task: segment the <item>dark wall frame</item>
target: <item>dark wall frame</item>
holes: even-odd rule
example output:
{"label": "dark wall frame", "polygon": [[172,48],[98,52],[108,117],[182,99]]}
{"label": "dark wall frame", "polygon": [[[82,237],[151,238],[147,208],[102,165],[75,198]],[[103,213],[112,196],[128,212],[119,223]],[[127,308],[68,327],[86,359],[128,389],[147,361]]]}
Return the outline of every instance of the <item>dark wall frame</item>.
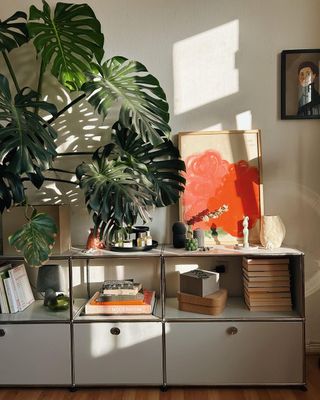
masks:
{"label": "dark wall frame", "polygon": [[[292,50],[283,50],[281,53],[281,119],[283,120],[294,119],[292,120],[307,119],[320,119],[320,113],[315,115],[297,115],[297,113],[291,113],[287,111],[288,103],[288,97],[287,93],[288,89],[287,81],[288,57],[292,57],[296,56],[298,60],[300,54],[301,57],[305,54],[310,56],[305,57],[305,61],[309,60],[311,55],[314,57],[317,56],[318,63],[318,67],[320,67],[320,49],[296,49]],[[320,83],[318,89],[320,89]],[[316,77],[319,79],[319,76]]]}

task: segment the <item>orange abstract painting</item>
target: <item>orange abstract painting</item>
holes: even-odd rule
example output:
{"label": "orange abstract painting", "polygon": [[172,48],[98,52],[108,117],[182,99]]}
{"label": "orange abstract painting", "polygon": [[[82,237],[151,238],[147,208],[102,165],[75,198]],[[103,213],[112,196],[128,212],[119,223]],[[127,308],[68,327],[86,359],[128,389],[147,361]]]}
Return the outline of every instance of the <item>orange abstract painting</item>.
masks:
{"label": "orange abstract painting", "polygon": [[[240,243],[243,237],[243,216],[249,216],[249,230],[252,242],[258,240],[259,221],[261,216],[261,180],[260,176],[261,162],[259,131],[235,131],[229,132],[224,131],[220,132],[204,132],[179,134],[181,155],[187,165],[185,174],[186,182],[185,191],[181,199],[180,207],[181,217],[183,221],[192,225],[193,229],[200,228],[206,230],[207,244],[210,239],[215,243]],[[217,216],[211,217],[213,212],[221,208],[224,205],[225,210]]]}

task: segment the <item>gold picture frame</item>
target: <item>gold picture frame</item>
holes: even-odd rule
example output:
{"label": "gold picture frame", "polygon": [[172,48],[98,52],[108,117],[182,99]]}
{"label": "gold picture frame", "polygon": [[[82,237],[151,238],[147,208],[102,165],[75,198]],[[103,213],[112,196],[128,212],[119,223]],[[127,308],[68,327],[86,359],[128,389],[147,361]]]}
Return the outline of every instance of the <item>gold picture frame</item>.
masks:
{"label": "gold picture frame", "polygon": [[249,242],[254,243],[259,243],[260,221],[263,209],[262,161],[261,146],[261,135],[260,130],[225,130],[221,131],[204,131],[182,132],[178,135],[181,158],[186,162],[186,171],[185,176],[186,180],[185,191],[179,201],[179,214],[180,220],[186,223],[190,222],[194,229],[199,228],[205,230],[205,246],[211,246],[217,244],[238,244],[243,242],[243,216],[249,216]]}

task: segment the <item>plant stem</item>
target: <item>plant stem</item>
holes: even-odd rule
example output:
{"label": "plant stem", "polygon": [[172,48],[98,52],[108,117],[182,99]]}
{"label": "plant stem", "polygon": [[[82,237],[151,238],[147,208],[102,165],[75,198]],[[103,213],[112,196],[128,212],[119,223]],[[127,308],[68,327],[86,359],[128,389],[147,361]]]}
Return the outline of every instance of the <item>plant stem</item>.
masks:
{"label": "plant stem", "polygon": [[[41,97],[42,86],[44,70],[44,66],[43,59],[41,59],[41,64],[39,74],[38,84],[37,89],[37,101],[39,101]],[[38,114],[39,110],[39,108],[37,105],[34,110],[34,113],[37,114]]]}
{"label": "plant stem", "polygon": [[77,182],[70,181],[61,179],[51,178],[46,178],[45,176],[44,180],[47,181],[59,182],[71,184],[76,185],[76,186],[80,184]]}
{"label": "plant stem", "polygon": [[57,157],[62,156],[72,156],[87,155],[91,155],[95,153],[93,152],[68,152],[64,153],[59,153],[58,152]]}
{"label": "plant stem", "polygon": [[65,170],[56,168],[49,168],[48,171],[59,172],[66,173],[74,175],[76,173],[74,172]]}
{"label": "plant stem", "polygon": [[49,125],[50,124],[54,121],[61,115],[71,107],[75,104],[82,100],[86,95],[87,94],[83,93],[81,95],[76,98],[70,103],[68,104],[63,108],[53,117],[47,121],[45,125]]}
{"label": "plant stem", "polygon": [[[78,186],[77,185],[80,183],[76,182],[75,182],[67,180],[53,178],[49,178],[45,177],[44,180],[45,181],[59,182],[66,183],[74,185]],[[28,178],[22,178],[21,180],[22,182],[29,181],[31,180]]]}
{"label": "plant stem", "polygon": [[19,85],[17,81],[16,76],[13,69],[9,59],[8,56],[5,51],[2,51],[2,54],[4,58],[9,71],[15,86],[18,93],[22,92],[21,91]]}

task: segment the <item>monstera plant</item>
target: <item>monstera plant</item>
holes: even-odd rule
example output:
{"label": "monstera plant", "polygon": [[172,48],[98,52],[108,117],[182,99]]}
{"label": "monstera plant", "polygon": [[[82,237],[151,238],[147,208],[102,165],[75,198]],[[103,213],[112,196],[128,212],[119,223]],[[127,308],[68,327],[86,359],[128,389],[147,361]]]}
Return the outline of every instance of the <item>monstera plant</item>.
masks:
{"label": "monstera plant", "polygon": [[[117,56],[104,61],[104,40],[100,24],[91,8],[86,4],[57,3],[53,11],[44,0],[42,9],[30,6],[29,16],[20,11],[0,23],[0,49],[7,68],[7,74],[0,74],[0,213],[16,205],[28,205],[25,183],[30,182],[39,190],[58,155],[56,144],[58,133],[51,124],[78,102],[88,101],[97,113],[106,118],[114,104],[118,105],[118,112],[110,142],[105,141],[92,155],[92,161],[79,165],[76,169],[77,182],[84,191],[86,205],[94,220],[95,232],[100,232],[101,239],[111,238],[118,230],[130,228],[140,217],[144,223],[148,221],[153,207],[161,207],[176,203],[184,187],[184,178],[179,174],[185,167],[176,148],[170,140],[170,134],[168,105],[165,94],[158,82],[141,63]],[[52,219],[47,215],[34,210],[31,214],[26,211],[26,223],[9,238],[9,243],[22,252],[29,265],[39,265],[48,259],[57,229]],[[19,83],[19,66],[11,65],[10,51],[32,41],[39,61],[39,76],[37,88],[21,87]],[[71,92],[77,92],[75,98],[59,111],[55,104],[44,101],[43,81],[50,72],[61,85]]]}

